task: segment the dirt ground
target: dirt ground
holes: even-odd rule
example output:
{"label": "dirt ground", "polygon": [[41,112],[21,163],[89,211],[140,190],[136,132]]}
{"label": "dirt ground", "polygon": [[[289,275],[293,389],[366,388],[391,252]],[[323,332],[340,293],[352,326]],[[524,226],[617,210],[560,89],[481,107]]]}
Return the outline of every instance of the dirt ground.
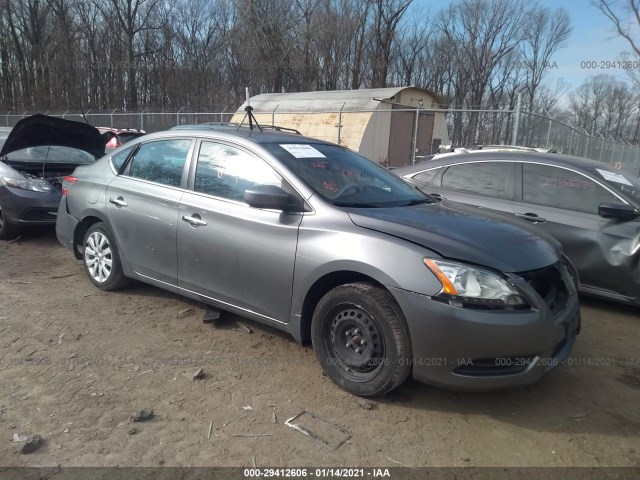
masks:
{"label": "dirt ground", "polygon": [[[254,458],[258,466],[590,466],[640,466],[640,309],[583,298],[583,329],[569,364],[560,366],[535,386],[490,393],[463,394],[442,390],[410,381],[384,399],[375,400],[367,410],[361,400],[338,389],[322,372],[310,346],[301,346],[284,334],[234,315],[215,326],[202,324],[203,305],[140,283],[116,293],[101,292],[88,281],[80,264],[56,241],[53,230],[26,232],[18,242],[0,242],[0,466],[251,466]],[[353,436],[333,452],[283,424],[306,408],[344,427]],[[28,455],[18,453],[12,441],[13,434],[40,434],[44,440],[42,448]],[[319,421],[307,419],[310,426],[338,442],[342,434]],[[150,421],[131,423],[132,412],[151,407],[156,414]],[[206,374],[202,380],[191,379],[200,366]]]}

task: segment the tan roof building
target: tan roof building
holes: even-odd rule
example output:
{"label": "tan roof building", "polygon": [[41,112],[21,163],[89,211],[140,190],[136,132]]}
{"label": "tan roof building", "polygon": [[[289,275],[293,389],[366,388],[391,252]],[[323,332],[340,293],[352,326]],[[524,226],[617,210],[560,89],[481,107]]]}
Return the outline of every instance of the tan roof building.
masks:
{"label": "tan roof building", "polygon": [[[296,129],[304,135],[343,145],[377,162],[392,166],[404,165],[412,162],[414,143],[413,133],[416,129],[416,116],[419,108],[417,127],[418,135],[415,140],[416,156],[420,157],[437,152],[440,145],[449,143],[445,119],[442,113],[428,110],[444,108],[442,101],[436,94],[428,90],[414,87],[396,87],[392,88],[262,94],[250,98],[254,116],[261,125],[275,125]],[[244,103],[233,117],[232,122],[240,122],[245,114]]]}

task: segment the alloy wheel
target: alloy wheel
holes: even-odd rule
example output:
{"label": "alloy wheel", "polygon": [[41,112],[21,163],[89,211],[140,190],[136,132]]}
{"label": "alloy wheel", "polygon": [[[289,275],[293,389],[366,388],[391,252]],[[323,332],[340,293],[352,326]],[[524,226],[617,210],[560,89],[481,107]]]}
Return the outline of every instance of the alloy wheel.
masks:
{"label": "alloy wheel", "polygon": [[96,282],[103,283],[107,281],[111,275],[113,258],[110,244],[108,238],[101,232],[95,230],[87,239],[85,244],[84,257],[89,273]]}

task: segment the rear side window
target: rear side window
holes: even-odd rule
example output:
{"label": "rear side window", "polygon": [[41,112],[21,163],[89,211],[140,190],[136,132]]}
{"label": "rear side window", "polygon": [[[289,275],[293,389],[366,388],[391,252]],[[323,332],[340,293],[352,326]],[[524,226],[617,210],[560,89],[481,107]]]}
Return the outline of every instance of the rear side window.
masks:
{"label": "rear side window", "polygon": [[124,163],[132,151],[135,146],[131,146],[119,152],[111,157],[111,161],[112,165],[116,171],[116,172],[120,172]]}
{"label": "rear side window", "polygon": [[523,164],[523,201],[529,203],[586,213],[598,214],[598,207],[601,203],[610,202],[617,202],[618,200],[613,194],[588,177],[572,171],[551,166],[532,164]]}
{"label": "rear side window", "polygon": [[176,187],[180,186],[184,168],[191,143],[191,140],[183,139],[174,139],[146,143],[140,146],[130,163],[129,176],[153,182]]}
{"label": "rear side window", "polygon": [[511,164],[503,162],[484,162],[482,163],[473,163],[451,166],[444,173],[442,177],[442,187],[454,190],[498,198],[506,198],[506,183],[508,174]]}
{"label": "rear side window", "polygon": [[258,185],[274,185],[282,188],[282,178],[264,161],[242,150],[227,145],[204,141],[201,144],[195,176],[194,191],[236,201],[243,202],[245,190]]}

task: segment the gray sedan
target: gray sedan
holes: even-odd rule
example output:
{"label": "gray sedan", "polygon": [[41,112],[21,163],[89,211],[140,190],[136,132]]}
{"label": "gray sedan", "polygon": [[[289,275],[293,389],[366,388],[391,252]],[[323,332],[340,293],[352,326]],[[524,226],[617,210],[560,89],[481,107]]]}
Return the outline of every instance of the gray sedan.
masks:
{"label": "gray sedan", "polygon": [[612,168],[606,164],[582,158],[556,154],[507,151],[476,151],[437,155],[431,160],[392,171],[426,193],[516,216],[552,235],[562,244],[563,250],[575,267],[580,280],[580,292],[625,303],[640,305],[640,180],[626,173]]}
{"label": "gray sedan", "polygon": [[359,396],[381,395],[400,385],[410,374],[422,382],[458,389],[483,390],[533,383],[568,356],[579,330],[580,316],[576,292],[556,241],[526,225],[517,225],[500,214],[483,214],[477,208],[436,201],[418,192],[382,167],[342,147],[298,135],[224,127],[205,126],[157,133],[134,140],[93,165],[79,167],[66,181],[57,221],[57,237],[83,262],[89,278],[98,289],[115,290],[136,279],[239,314],[287,332],[300,342],[311,340],[323,369],[340,387]]}

